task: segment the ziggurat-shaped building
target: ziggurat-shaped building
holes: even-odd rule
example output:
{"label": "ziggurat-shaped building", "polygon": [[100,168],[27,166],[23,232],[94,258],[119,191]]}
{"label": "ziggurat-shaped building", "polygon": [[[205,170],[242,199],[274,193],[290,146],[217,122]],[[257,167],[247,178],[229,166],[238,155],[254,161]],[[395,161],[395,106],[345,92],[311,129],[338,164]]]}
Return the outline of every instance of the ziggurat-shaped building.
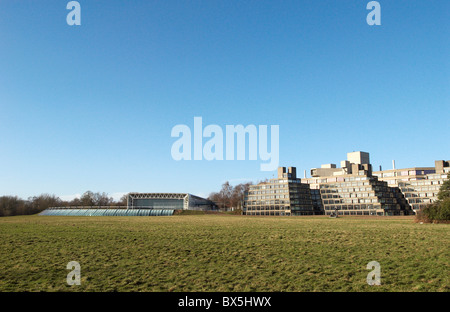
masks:
{"label": "ziggurat-shaped building", "polygon": [[435,163],[435,167],[417,167],[401,169],[395,169],[395,162],[393,162],[393,169],[375,172],[373,174],[378,177],[379,180],[386,181],[389,186],[398,187],[402,192],[415,213],[416,213],[428,205],[436,201],[441,187],[448,178],[448,174],[450,173],[450,161],[436,160]]}
{"label": "ziggurat-shaped building", "polygon": [[321,214],[330,215],[336,213],[340,215],[380,216],[408,215],[414,214],[411,207],[398,187],[390,187],[386,181],[380,181],[377,176],[372,175],[372,167],[369,161],[369,154],[364,152],[347,153],[347,160],[341,162],[341,168],[337,168],[334,164],[323,165],[319,168],[311,169],[311,178],[300,179],[296,177],[296,168],[290,166],[287,173],[284,167],[278,168],[278,179],[273,179],[251,186],[245,197],[243,210],[245,215],[317,215]]}
{"label": "ziggurat-shaped building", "polygon": [[296,177],[296,168],[289,166],[287,173],[285,167],[278,167],[278,178],[269,180],[249,187],[249,191],[245,194],[244,201],[243,214],[248,215],[284,216],[299,215],[307,215],[322,214],[313,204],[309,186]]}

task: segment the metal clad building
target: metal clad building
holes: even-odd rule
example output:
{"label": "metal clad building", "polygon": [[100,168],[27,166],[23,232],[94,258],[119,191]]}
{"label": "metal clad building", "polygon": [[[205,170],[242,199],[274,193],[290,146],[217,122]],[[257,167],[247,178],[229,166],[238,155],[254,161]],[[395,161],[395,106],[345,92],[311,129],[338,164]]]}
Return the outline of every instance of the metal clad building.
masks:
{"label": "metal clad building", "polygon": [[187,193],[128,193],[127,204],[129,209],[139,208],[156,209],[192,210],[213,210],[217,209],[216,205],[212,201]]}

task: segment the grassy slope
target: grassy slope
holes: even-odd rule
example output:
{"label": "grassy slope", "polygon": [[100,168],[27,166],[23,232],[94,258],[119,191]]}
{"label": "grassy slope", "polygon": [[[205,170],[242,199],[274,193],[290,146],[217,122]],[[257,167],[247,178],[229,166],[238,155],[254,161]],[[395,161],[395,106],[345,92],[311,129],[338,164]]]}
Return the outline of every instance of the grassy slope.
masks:
{"label": "grassy slope", "polygon": [[[332,219],[324,217],[252,217],[217,215],[184,215],[168,217],[61,217],[27,216],[0,218],[0,291],[449,291],[449,224],[417,224],[410,218],[346,218]],[[71,261],[77,261],[81,264],[82,286],[68,286],[66,264]],[[368,286],[365,279],[369,271],[365,267],[371,260],[381,263],[381,286]]]}

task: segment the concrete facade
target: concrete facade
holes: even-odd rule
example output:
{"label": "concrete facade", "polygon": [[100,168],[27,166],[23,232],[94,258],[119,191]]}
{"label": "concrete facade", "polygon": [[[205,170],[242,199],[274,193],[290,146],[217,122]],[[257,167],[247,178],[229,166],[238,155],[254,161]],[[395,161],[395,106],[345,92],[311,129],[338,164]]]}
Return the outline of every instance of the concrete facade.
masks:
{"label": "concrete facade", "polygon": [[435,163],[435,167],[417,167],[400,169],[396,169],[393,162],[393,169],[379,171],[372,173],[381,181],[386,181],[390,187],[398,187],[404,195],[410,205],[415,213],[421,210],[423,207],[436,201],[439,190],[444,181],[448,179],[448,175],[450,172],[450,161],[436,160]]}
{"label": "concrete facade", "polygon": [[243,215],[264,216],[285,216],[322,214],[322,212],[313,206],[310,189],[308,185],[301,182],[301,179],[297,178],[295,167],[280,167],[278,169],[278,177],[249,187],[249,191],[244,196]]}
{"label": "concrete facade", "polygon": [[372,167],[370,163],[369,153],[364,152],[353,152],[347,154],[347,160],[341,161],[341,168],[323,168],[325,167],[311,169],[311,178],[303,179],[303,181],[309,184],[312,193],[316,200],[314,204],[319,207],[321,202],[321,208],[326,215],[330,215],[336,212],[340,215],[407,215],[412,214],[411,208],[398,187],[389,187],[386,181],[379,181],[377,177],[372,175]]}

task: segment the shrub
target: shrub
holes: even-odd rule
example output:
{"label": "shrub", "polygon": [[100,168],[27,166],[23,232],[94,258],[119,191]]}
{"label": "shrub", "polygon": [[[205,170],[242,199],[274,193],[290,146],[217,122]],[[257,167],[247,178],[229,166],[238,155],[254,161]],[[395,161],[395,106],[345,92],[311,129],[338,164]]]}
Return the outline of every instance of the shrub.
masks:
{"label": "shrub", "polygon": [[417,214],[416,219],[417,221],[426,222],[431,222],[435,223],[439,222],[448,223],[450,222],[450,172],[447,177],[449,178],[444,182],[440,188],[438,195],[438,200],[434,203],[429,205],[424,208]]}
{"label": "shrub", "polygon": [[429,205],[422,209],[417,215],[416,219],[421,222],[434,223],[443,222],[441,223],[446,223],[450,222],[450,197],[445,199]]}

